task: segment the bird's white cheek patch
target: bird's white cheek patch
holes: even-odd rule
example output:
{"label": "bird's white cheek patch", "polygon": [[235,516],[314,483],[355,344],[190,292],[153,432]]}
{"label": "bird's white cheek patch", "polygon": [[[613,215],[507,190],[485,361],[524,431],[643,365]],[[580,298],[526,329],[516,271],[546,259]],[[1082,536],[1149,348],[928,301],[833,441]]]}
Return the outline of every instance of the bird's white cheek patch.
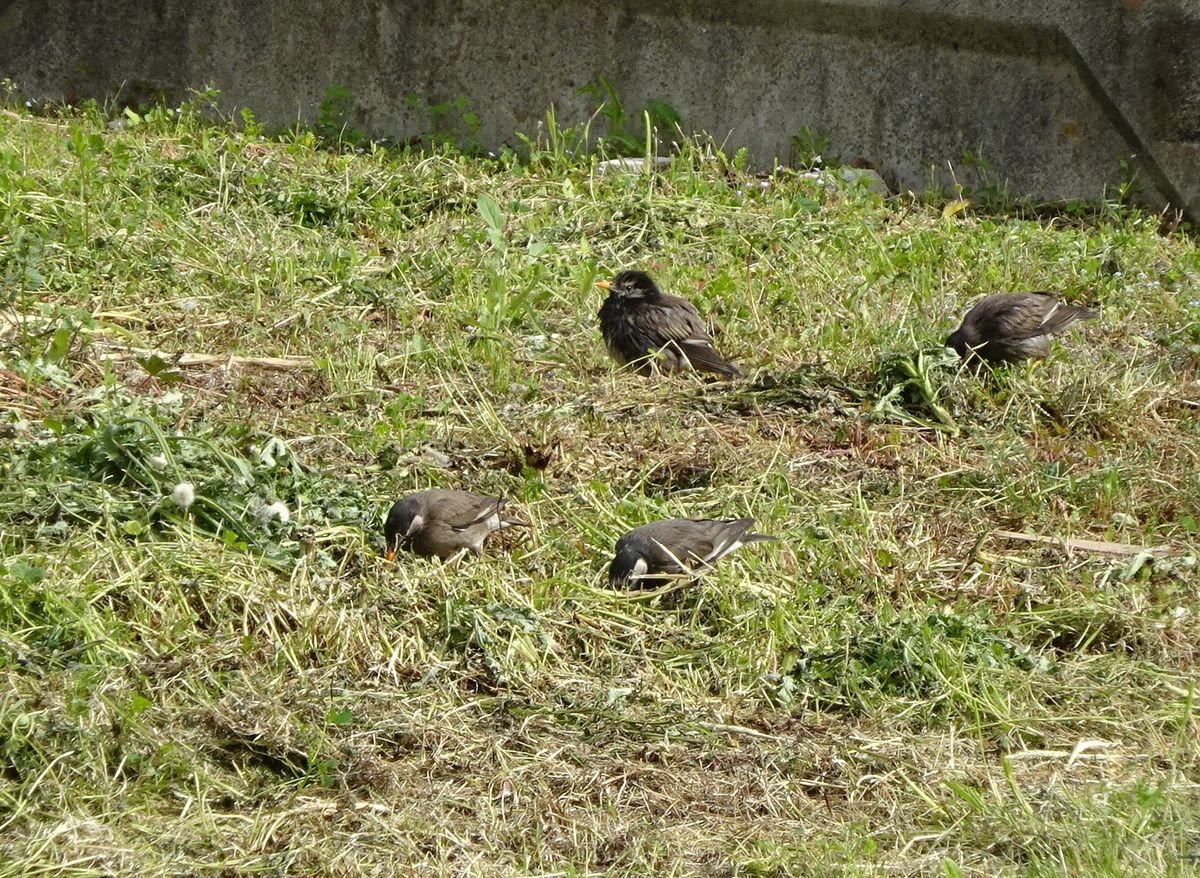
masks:
{"label": "bird's white cheek patch", "polygon": [[645,574],[648,570],[648,565],[644,558],[639,558],[635,563],[633,569],[633,574],[639,576]]}
{"label": "bird's white cheek patch", "polygon": [[418,530],[423,526],[424,522],[423,516],[417,515],[412,520],[408,528],[405,533],[405,536],[409,536]]}

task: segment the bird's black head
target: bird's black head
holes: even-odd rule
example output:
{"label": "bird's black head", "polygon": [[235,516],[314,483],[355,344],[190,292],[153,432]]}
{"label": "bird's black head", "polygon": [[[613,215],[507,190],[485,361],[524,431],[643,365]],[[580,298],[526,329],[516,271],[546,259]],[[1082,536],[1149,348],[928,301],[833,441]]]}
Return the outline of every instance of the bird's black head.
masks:
{"label": "bird's black head", "polygon": [[615,556],[610,566],[609,573],[609,585],[613,588],[626,588],[635,583],[631,578],[635,575],[644,574],[647,570],[647,564],[641,553],[631,546],[618,544]]}
{"label": "bird's black head", "polygon": [[661,295],[660,291],[652,278],[645,272],[634,270],[625,270],[618,273],[611,282],[600,282],[596,285],[606,289],[619,296],[629,299],[651,299]]}
{"label": "bird's black head", "polygon": [[952,348],[957,352],[959,356],[965,358],[970,351],[969,346],[964,336],[964,334],[960,328],[949,335],[945,342],[945,346]]}
{"label": "bird's black head", "polygon": [[399,501],[393,505],[385,521],[385,538],[386,556],[388,560],[392,560],[400,543],[422,524],[422,520],[420,504],[415,499],[410,497]]}

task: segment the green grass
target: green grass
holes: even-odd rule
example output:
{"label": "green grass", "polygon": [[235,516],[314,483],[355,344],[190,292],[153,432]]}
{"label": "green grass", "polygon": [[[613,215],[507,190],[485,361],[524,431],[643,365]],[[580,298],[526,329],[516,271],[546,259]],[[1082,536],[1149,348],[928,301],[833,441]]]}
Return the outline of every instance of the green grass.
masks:
{"label": "green grass", "polygon": [[[518,159],[323,150],[304,134],[273,141],[165,113],[118,131],[94,113],[55,118],[0,113],[0,547],[0,875],[1189,875],[1200,836],[1200,746],[1194,709],[1198,623],[1200,259],[1195,238],[1133,208],[944,212],[936,197],[881,198],[779,172],[764,183],[694,144],[656,175],[602,175],[558,145]],[[719,346],[751,375],[744,383],[643,379],[613,371],[598,337],[596,279],[628,266],[645,267],[714,322]],[[652,597],[604,588],[613,542],[627,527],[674,515],[753,516],[783,543],[747,547],[699,584]],[[1045,364],[980,375],[941,353],[940,342],[981,293],[1048,288],[1102,308],[1103,318],[1068,334]],[[381,518],[399,495],[434,484],[507,494],[536,528],[490,540],[484,560],[383,560]],[[996,529],[1171,548],[1170,559],[1113,557],[991,537]],[[181,366],[181,353],[312,359],[277,371],[238,361]],[[177,482],[193,483],[197,501],[185,511],[169,497]],[[292,512],[288,522],[259,514],[277,500]]]}

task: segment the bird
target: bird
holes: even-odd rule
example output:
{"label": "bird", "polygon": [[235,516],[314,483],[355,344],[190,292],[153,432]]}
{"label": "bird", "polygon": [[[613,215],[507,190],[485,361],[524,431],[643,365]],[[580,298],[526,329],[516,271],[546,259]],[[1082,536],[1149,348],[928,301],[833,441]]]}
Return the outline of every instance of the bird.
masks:
{"label": "bird", "polygon": [[385,521],[386,560],[394,560],[397,548],[403,543],[417,555],[428,557],[435,556],[445,560],[467,549],[481,558],[483,542],[492,533],[511,526],[529,526],[529,522],[504,514],[505,497],[491,497],[463,490],[430,489],[408,495],[395,503],[390,510]]}
{"label": "bird", "polygon": [[1053,336],[1062,332],[1078,321],[1097,318],[1100,312],[1063,302],[1055,295],[1044,292],[1000,293],[987,296],[975,304],[967,313],[958,329],[948,337],[945,344],[955,350],[964,359],[978,357],[990,363],[1015,362],[1029,358],[1042,359],[1050,353]]}
{"label": "bird", "polygon": [[640,587],[657,587],[671,581],[665,578],[656,578],[647,574],[686,574],[714,564],[722,557],[748,543],[779,540],[773,536],[752,532],[755,522],[752,517],[732,520],[694,519],[672,519],[656,521],[630,530],[619,538],[615,547],[615,556],[609,568],[609,585],[614,588],[629,587],[632,583]]}
{"label": "bird", "polygon": [[690,369],[718,374],[730,378],[742,377],[744,372],[717,352],[696,308],[685,299],[662,293],[653,279],[644,271],[622,270],[611,281],[599,280],[596,286],[609,292],[599,312],[601,332],[609,354],[620,366],[632,365],[639,374],[650,376],[655,370],[667,373]]}

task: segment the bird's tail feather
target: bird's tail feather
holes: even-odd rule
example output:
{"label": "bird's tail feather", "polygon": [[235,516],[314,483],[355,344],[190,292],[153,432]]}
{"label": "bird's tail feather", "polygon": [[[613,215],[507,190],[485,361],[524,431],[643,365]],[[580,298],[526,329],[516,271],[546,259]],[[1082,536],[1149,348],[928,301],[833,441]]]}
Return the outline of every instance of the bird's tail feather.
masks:
{"label": "bird's tail feather", "polygon": [[692,367],[698,370],[713,372],[732,378],[744,377],[744,372],[738,367],[724,358],[708,343],[684,341],[680,343],[680,347]]}
{"label": "bird's tail feather", "polygon": [[525,520],[504,512],[504,506],[507,501],[507,497],[503,494],[498,500],[496,511],[500,516],[500,529],[511,526],[528,527],[532,527],[531,522]]}
{"label": "bird's tail feather", "polygon": [[1040,334],[1054,334],[1064,331],[1073,324],[1083,320],[1099,318],[1099,311],[1076,305],[1061,302],[1047,320],[1039,328]]}

